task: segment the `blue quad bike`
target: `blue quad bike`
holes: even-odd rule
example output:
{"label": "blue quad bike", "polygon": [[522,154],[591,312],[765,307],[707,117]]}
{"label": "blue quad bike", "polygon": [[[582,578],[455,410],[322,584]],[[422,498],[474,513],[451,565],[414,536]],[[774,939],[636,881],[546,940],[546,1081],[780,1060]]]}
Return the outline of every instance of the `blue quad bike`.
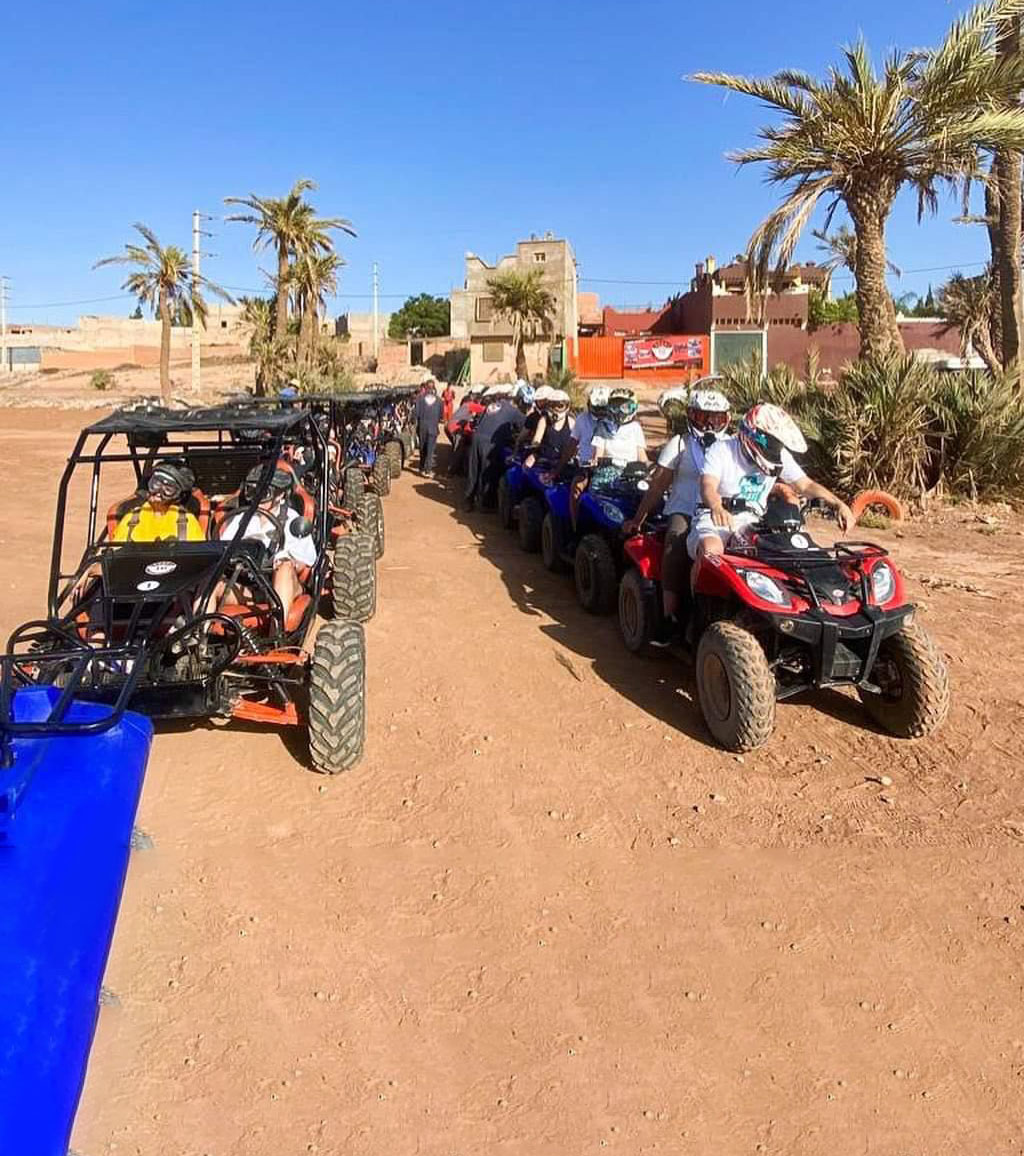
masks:
{"label": "blue quad bike", "polygon": [[501,523],[508,530],[517,529],[520,545],[526,553],[536,553],[541,547],[542,525],[547,507],[547,491],[553,487],[549,479],[553,467],[551,463],[539,461],[529,468],[524,465],[525,452],[510,450],[505,453],[504,470],[497,487],[497,506]]}
{"label": "blue quad bike", "polygon": [[541,465],[528,469],[514,463],[501,480],[506,484],[506,507],[517,522],[520,545],[526,552],[540,551],[544,565],[551,572],[573,571],[577,596],[584,609],[593,614],[611,614],[617,607],[619,578],[624,566],[622,523],[634,515],[649,484],[650,465],[636,461],[623,467],[604,461],[593,469],[589,484],[578,502],[576,530],[574,534],[570,510],[571,480],[553,480]]}

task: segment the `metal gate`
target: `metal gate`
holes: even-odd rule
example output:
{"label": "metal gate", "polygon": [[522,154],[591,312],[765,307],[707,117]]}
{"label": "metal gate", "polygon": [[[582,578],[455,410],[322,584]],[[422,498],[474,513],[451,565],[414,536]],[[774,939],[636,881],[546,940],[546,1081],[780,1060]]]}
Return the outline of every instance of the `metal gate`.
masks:
{"label": "metal gate", "polygon": [[763,369],[767,362],[767,330],[763,328],[755,329],[737,330],[731,329],[714,329],[711,335],[711,361],[713,373],[721,372],[724,368],[751,361],[757,357]]}

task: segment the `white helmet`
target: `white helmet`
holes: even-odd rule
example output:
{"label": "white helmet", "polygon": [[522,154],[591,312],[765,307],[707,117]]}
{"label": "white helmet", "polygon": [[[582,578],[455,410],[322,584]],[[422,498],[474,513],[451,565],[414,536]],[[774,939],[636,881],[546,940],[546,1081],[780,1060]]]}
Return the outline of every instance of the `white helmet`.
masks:
{"label": "white helmet", "polygon": [[610,388],[603,386],[593,386],[588,393],[588,409],[593,413],[604,409],[608,404],[610,396]]}
{"label": "white helmet", "polygon": [[553,408],[564,411],[568,409],[571,403],[570,395],[565,391],[561,389],[551,389],[547,402]]}
{"label": "white helmet", "polygon": [[789,414],[779,406],[769,403],[761,403],[752,407],[740,422],[738,429],[738,438],[745,453],[765,474],[776,477],[781,473],[783,448],[793,454],[803,454],[808,450],[804,435]]}
{"label": "white helmet", "polygon": [[552,399],[552,395],[558,392],[546,384],[537,387],[534,397],[535,403],[540,406]]}

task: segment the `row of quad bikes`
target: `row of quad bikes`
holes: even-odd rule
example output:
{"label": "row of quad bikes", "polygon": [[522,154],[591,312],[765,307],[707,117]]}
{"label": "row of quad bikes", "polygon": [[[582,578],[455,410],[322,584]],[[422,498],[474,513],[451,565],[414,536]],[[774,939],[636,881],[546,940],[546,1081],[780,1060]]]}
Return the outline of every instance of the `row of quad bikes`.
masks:
{"label": "row of quad bikes", "polygon": [[[95,733],[111,728],[129,709],[156,719],[243,721],[260,726],[303,726],[308,729],[310,766],[328,775],[346,770],[362,756],[366,726],[364,625],[377,609],[376,561],[386,549],[382,502],[413,448],[411,421],[415,390],[394,388],[292,400],[240,400],[220,407],[179,410],[145,402],[116,412],[81,431],[60,481],[45,616],[16,628],[0,661],[0,767],[7,764],[16,737]],[[168,460],[188,467],[196,481],[187,504],[206,534],[205,540],[115,544],[112,537],[119,520],[145,499],[144,480],[155,462]],[[273,584],[273,558],[285,538],[284,519],[273,519],[269,545],[243,535],[279,468],[293,473],[290,500],[298,516],[290,532],[313,537],[316,559],[299,573],[302,591],[286,614]],[[61,692],[42,716],[25,720],[12,706],[19,687],[53,685]],[[108,711],[89,722],[71,721],[73,701],[105,704]],[[243,482],[255,465],[263,468],[256,492],[243,497]],[[241,513],[243,520],[235,538],[220,537],[225,520]]]}
{"label": "row of quad bikes", "polygon": [[[723,556],[702,561],[682,604],[681,629],[670,650],[693,661],[698,700],[708,729],[720,746],[739,753],[764,745],[774,730],[777,703],[812,690],[853,686],[875,724],[895,737],[918,738],[932,733],[948,714],[949,692],[946,662],[907,601],[903,579],[886,549],[866,541],[842,541],[827,547],[812,539],[795,495],[778,486],[763,518]],[[554,477],[545,462],[528,468],[512,454],[498,485],[498,511],[503,526],[516,531],[523,551],[540,554],[549,572],[572,572],[580,605],[591,614],[617,613],[622,639],[628,651],[643,655],[663,633],[661,581],[667,519],[662,513],[646,520],[643,533],[626,536],[621,526],[634,515],[647,486],[650,467],[640,462],[622,468],[599,462],[578,505],[575,532],[570,514],[570,482]]]}

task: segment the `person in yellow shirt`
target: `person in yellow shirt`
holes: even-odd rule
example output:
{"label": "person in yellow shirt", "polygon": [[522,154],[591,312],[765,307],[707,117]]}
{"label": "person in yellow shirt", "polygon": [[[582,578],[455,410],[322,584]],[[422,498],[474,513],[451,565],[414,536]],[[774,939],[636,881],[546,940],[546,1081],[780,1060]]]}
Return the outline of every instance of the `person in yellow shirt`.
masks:
{"label": "person in yellow shirt", "polygon": [[192,487],[192,481],[185,470],[171,463],[163,462],[155,466],[147,481],[147,498],[141,505],[125,514],[118,523],[111,540],[116,543],[145,543],[165,540],[202,541],[206,536],[197,518],[185,508],[184,502]]}

